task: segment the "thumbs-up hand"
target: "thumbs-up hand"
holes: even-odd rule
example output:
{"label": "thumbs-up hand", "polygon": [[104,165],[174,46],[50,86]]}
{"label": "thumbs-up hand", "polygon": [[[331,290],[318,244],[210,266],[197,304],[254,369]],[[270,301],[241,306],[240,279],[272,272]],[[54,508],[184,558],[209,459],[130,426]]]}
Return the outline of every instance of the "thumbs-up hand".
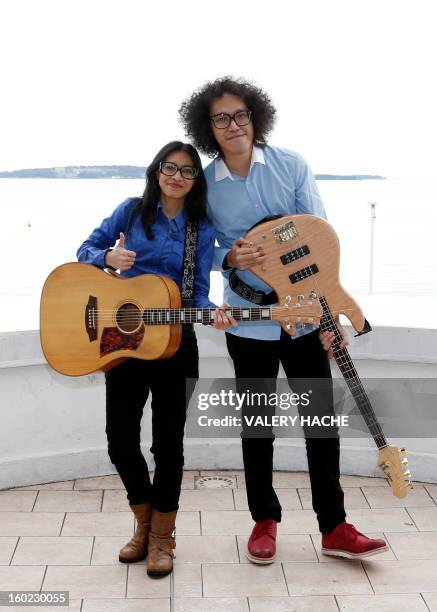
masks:
{"label": "thumbs-up hand", "polygon": [[118,243],[117,247],[120,248],[124,248],[125,246],[125,236],[123,232],[120,232],[119,242]]}
{"label": "thumbs-up hand", "polygon": [[107,252],[105,259],[105,263],[113,268],[118,269],[121,271],[126,271],[130,269],[133,265],[136,257],[136,252],[125,249],[125,236],[123,232],[120,232],[120,237],[117,246],[111,251]]}

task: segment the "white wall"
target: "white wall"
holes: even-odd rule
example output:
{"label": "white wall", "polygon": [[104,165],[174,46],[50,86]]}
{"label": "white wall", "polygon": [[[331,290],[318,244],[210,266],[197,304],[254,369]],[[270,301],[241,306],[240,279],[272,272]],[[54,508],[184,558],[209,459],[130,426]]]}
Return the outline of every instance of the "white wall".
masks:
{"label": "white wall", "polygon": [[[46,363],[40,349],[38,331],[0,334],[0,399],[1,421],[0,446],[0,488],[10,487],[112,473],[114,469],[107,456],[105,431],[104,384],[103,374],[98,373],[78,378],[65,377],[52,370]],[[360,375],[372,377],[437,377],[437,330],[397,328],[376,328],[371,334],[351,341],[350,349]],[[240,439],[187,439],[185,445],[185,469],[210,469],[242,468]],[[201,378],[232,377],[233,371],[226,350],[223,334],[212,329],[201,327],[197,329],[201,358]],[[376,465],[377,453],[373,443],[366,439],[344,439],[342,443],[342,472],[352,474],[379,475]],[[416,480],[437,482],[437,439],[404,440],[403,444],[407,447],[412,471]],[[276,439],[275,464],[277,469],[296,470],[307,469],[303,440]],[[150,410],[147,404],[142,425],[142,437],[145,456],[152,468],[153,463],[148,450],[150,443]]]}

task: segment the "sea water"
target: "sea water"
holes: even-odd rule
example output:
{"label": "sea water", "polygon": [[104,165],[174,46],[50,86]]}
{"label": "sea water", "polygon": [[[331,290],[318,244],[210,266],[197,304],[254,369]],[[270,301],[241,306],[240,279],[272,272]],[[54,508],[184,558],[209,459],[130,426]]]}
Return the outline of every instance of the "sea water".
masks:
{"label": "sea water", "polygon": [[[378,305],[373,314],[373,324],[393,322],[392,310],[399,304],[403,304],[396,319],[398,325],[432,326],[437,317],[430,312],[437,299],[437,182],[396,180],[317,181],[329,220],[339,235],[341,250],[340,272],[342,285],[353,295],[367,302],[371,292],[372,303]],[[0,307],[0,331],[39,329],[39,299],[44,280],[53,268],[65,262],[75,261],[77,248],[96,226],[126,197],[141,195],[144,185],[143,180],[93,179],[0,179],[0,242],[1,246]],[[222,303],[222,282],[220,273],[212,273],[210,298],[217,303]],[[373,226],[373,271],[371,267],[371,202],[376,202]]]}

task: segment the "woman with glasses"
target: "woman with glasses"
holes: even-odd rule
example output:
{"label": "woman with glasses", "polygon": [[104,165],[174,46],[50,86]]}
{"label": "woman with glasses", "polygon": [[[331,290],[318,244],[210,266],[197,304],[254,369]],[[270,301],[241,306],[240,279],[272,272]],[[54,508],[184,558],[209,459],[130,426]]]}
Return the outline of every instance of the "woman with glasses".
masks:
{"label": "woman with glasses", "polygon": [[[106,373],[106,429],[109,457],[116,468],[126,489],[130,507],[135,515],[137,524],[134,536],[119,552],[119,561],[126,563],[142,560],[147,556],[147,574],[153,577],[164,576],[172,572],[175,542],[174,531],[184,465],[183,440],[187,405],[195,384],[186,389],[186,379],[198,379],[198,351],[196,337],[192,327],[184,326],[180,348],[171,358],[151,361],[128,359]],[[179,142],[171,142],[160,150],[147,169],[145,190],[142,197],[125,199],[92,233],[79,249],[77,254],[79,261],[118,270],[125,278],[147,273],[169,276],[181,287],[183,273],[185,234],[187,221],[198,222],[197,250],[193,297],[194,307],[216,307],[208,298],[215,236],[206,214],[207,189],[199,155],[193,146]],[[140,422],[149,391],[152,397],[152,448],[155,464],[154,478],[151,482],[146,461],[140,448]],[[215,310],[213,326],[223,330],[236,322],[225,316],[223,306]]]}

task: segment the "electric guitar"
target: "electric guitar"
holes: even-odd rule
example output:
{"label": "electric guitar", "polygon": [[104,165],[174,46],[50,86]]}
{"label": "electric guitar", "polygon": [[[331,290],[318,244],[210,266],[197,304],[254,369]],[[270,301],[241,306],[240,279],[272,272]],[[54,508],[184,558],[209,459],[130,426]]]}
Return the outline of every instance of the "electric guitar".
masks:
{"label": "electric guitar", "polygon": [[277,295],[298,294],[317,295],[323,311],[320,325],[321,331],[334,332],[335,336],[332,346],[334,358],[365,421],[379,451],[378,465],[383,469],[391,484],[394,495],[402,498],[406,495],[408,487],[412,487],[410,470],[404,471],[409,461],[404,457],[405,450],[388,444],[365,389],[360,379],[347,349],[340,347],[342,338],[334,319],[341,313],[348,318],[357,332],[357,336],[369,332],[371,328],[360,307],[341,285],[339,278],[339,240],[332,226],[322,218],[307,213],[276,218],[257,224],[245,235],[251,246],[262,247],[266,253],[265,262],[250,268],[253,272],[276,291]]}

